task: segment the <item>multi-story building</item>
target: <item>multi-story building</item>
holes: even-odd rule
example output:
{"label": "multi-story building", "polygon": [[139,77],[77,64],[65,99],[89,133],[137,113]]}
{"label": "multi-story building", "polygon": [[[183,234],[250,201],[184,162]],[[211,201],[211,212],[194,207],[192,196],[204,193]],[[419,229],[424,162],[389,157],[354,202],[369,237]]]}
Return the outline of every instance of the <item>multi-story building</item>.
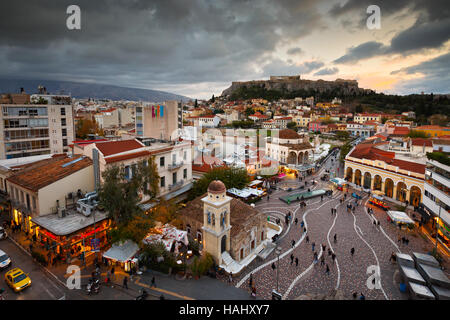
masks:
{"label": "multi-story building", "polygon": [[376,130],[375,129],[375,125],[362,124],[354,122],[347,122],[347,130],[350,134],[354,136],[369,137],[375,134]]}
{"label": "multi-story building", "polygon": [[450,166],[431,156],[428,160],[426,165],[425,182],[425,193],[423,198],[423,202],[425,210],[432,218],[432,229],[437,229],[438,240],[447,247],[447,249],[450,253],[450,170]]}
{"label": "multi-story building", "polygon": [[428,136],[433,137],[437,137],[445,135],[450,135],[450,127],[444,127],[436,125],[423,125],[425,126],[420,126],[413,129],[416,131],[420,131],[426,133]]}
{"label": "multi-story building", "polygon": [[148,138],[152,138],[166,140],[174,140],[178,136],[177,129],[181,129],[183,126],[183,116],[181,103],[174,101],[167,101],[162,104],[155,105],[137,106],[135,114],[136,134],[137,137]]}
{"label": "multi-story building", "polygon": [[[68,144],[74,140],[73,110],[70,96],[44,94],[46,95],[32,95],[31,104],[0,104],[1,108],[0,119],[0,159],[7,159],[46,154],[54,154],[66,152],[69,150]],[[33,104],[33,101],[39,101],[40,104]]]}
{"label": "multi-story building", "polygon": [[58,208],[65,208],[73,203],[72,198],[68,199],[68,194],[80,192],[84,193],[94,191],[94,180],[92,160],[83,156],[68,157],[67,155],[56,155],[49,159],[45,159],[31,163],[14,172],[6,179],[6,183],[12,210],[12,219],[18,224],[23,224],[23,230],[32,231],[33,224],[31,220],[38,217],[58,213]]}
{"label": "multi-story building", "polygon": [[[167,199],[171,199],[186,193],[192,187],[191,142],[162,142],[152,139],[143,143],[134,139],[130,140],[108,141],[95,141],[91,143],[84,142],[78,145],[74,144],[74,154],[82,154],[95,160],[93,153],[94,148],[98,153],[98,165],[94,162],[95,167],[99,169],[97,176],[101,179],[102,173],[112,166],[123,166],[126,179],[131,179],[137,167],[138,162],[145,160],[154,155],[160,179],[160,191],[157,197],[164,197]],[[143,195],[142,202],[150,200]]]}
{"label": "multi-story building", "polygon": [[297,165],[309,162],[309,157],[313,152],[313,148],[306,137],[300,135],[292,129],[285,129],[278,132],[272,132],[272,137],[267,138],[265,154],[272,159],[284,164],[288,164]]}
{"label": "multi-story building", "polygon": [[348,154],[345,159],[345,179],[354,185],[363,187],[372,191],[380,191],[387,197],[402,202],[407,202],[415,207],[422,201],[425,170],[425,165],[417,162],[403,160],[397,157],[396,153],[379,149],[381,144],[363,143],[354,147]]}
{"label": "multi-story building", "polygon": [[359,123],[364,123],[367,121],[376,121],[381,122],[382,114],[377,114],[363,113],[359,113],[361,114],[356,114],[354,118],[354,122]]}

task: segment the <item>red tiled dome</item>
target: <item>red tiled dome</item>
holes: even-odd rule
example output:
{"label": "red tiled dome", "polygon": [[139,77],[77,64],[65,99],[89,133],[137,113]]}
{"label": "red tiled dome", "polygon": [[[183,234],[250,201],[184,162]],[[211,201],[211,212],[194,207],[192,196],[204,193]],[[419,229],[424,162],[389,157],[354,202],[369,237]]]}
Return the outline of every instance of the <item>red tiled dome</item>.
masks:
{"label": "red tiled dome", "polygon": [[208,187],[208,192],[216,194],[222,193],[226,192],[226,188],[223,182],[219,180],[215,180],[211,182]]}

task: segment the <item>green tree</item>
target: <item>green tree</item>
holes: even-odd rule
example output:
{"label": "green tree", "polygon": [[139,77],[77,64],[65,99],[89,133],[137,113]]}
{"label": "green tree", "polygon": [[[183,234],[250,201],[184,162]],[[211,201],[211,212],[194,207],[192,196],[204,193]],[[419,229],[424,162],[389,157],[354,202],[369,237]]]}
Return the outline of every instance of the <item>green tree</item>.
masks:
{"label": "green tree", "polygon": [[140,210],[137,206],[139,202],[139,188],[136,181],[129,181],[125,176],[125,171],[123,166],[113,166],[103,171],[102,176],[104,181],[101,186],[99,192],[99,202],[109,214],[113,221],[119,224],[128,222],[136,212]]}
{"label": "green tree", "polygon": [[210,98],[210,102],[213,103],[215,102],[215,97],[213,93],[211,100]]}
{"label": "green tree", "polygon": [[137,167],[136,173],[133,180],[137,185],[138,190],[144,194],[150,196],[150,198],[155,198],[159,194],[159,190],[160,178],[154,156],[148,158],[138,162]]}
{"label": "green tree", "polygon": [[296,122],[292,122],[294,121],[287,123],[287,128],[290,129],[295,130],[297,129],[297,125]]}
{"label": "green tree", "polygon": [[194,108],[197,108],[198,107],[198,103],[197,99],[195,99]]}
{"label": "green tree", "polygon": [[348,142],[341,147],[340,156],[340,161],[343,162],[344,162],[346,156],[350,151],[352,149],[352,145]]}
{"label": "green tree", "polygon": [[348,140],[349,138],[349,132],[347,131],[337,131],[336,133],[336,137],[340,140]]}
{"label": "green tree", "polygon": [[247,107],[244,112],[246,116],[247,117],[253,114],[254,114],[254,109],[250,107]]}
{"label": "green tree", "polygon": [[411,130],[408,134],[407,136],[411,138],[428,138],[429,136],[428,134],[423,131],[415,130]]}
{"label": "green tree", "polygon": [[211,181],[215,180],[219,180],[223,182],[227,189],[234,188],[242,189],[246,186],[250,180],[245,168],[235,168],[233,167],[229,168],[221,167],[219,168],[214,168],[210,171],[206,173],[203,177],[198,180],[194,182],[193,186],[188,195],[188,199],[191,200],[205,193]]}
{"label": "green tree", "polygon": [[125,223],[120,224],[117,228],[112,229],[109,233],[110,238],[112,243],[125,240],[130,239],[136,243],[141,246],[143,240],[146,236],[151,228],[155,225],[152,218],[142,213],[138,213],[129,221]]}

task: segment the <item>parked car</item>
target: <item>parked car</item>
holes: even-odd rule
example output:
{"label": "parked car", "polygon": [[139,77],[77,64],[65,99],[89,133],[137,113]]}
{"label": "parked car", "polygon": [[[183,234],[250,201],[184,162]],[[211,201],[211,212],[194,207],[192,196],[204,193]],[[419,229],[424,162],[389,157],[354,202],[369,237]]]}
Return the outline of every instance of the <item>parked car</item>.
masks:
{"label": "parked car", "polygon": [[0,269],[4,269],[8,267],[11,263],[11,259],[10,258],[4,251],[0,250]]}
{"label": "parked car", "polygon": [[0,227],[0,240],[6,239],[8,236],[6,230],[2,227]]}
{"label": "parked car", "polygon": [[14,268],[6,273],[5,276],[5,281],[15,292],[19,292],[31,285],[31,280],[28,275],[18,268]]}

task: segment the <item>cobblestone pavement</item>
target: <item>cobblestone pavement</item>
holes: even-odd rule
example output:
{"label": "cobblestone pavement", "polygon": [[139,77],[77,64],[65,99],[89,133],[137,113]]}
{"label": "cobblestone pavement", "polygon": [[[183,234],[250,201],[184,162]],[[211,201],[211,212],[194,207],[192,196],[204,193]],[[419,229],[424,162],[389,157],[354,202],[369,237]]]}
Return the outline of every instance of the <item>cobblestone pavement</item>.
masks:
{"label": "cobblestone pavement", "polygon": [[[278,259],[274,250],[264,261],[255,259],[243,273],[233,278],[233,284],[237,287],[249,289],[249,277],[251,273],[258,297],[271,300],[271,291],[277,288],[277,270],[278,270],[278,291],[283,295],[283,299],[294,299],[302,295],[328,295],[332,297],[337,291],[345,299],[353,299],[352,293],[356,292],[358,297],[362,292],[369,300],[394,300],[407,299],[407,296],[399,291],[399,275],[396,264],[389,261],[393,252],[409,253],[413,251],[430,252],[434,245],[417,231],[398,230],[394,225],[388,222],[386,212],[367,204],[368,196],[358,191],[363,197],[358,203],[355,212],[347,212],[347,203],[356,201],[350,196],[354,190],[350,189],[344,203],[340,204],[340,199],[344,197],[344,192],[336,190],[331,197],[308,199],[306,208],[301,208],[297,203],[287,204],[277,198],[290,193],[282,190],[277,190],[270,195],[270,201],[264,199],[256,205],[259,210],[268,215],[281,218],[284,230],[276,244],[283,250]],[[318,178],[324,170],[321,170],[317,175],[308,177],[307,181],[315,180],[320,182],[312,187],[308,182],[310,189],[331,188],[328,182],[321,182]],[[373,290],[373,276],[376,266],[380,271],[380,286]],[[398,243],[398,235],[406,236],[410,241],[408,246]],[[294,216],[288,226],[284,225],[284,217],[289,211]],[[315,251],[318,255],[318,262],[314,264],[314,253],[311,243],[315,243]],[[336,167],[328,163],[324,168],[337,172]],[[337,257],[334,262],[328,252],[329,247]],[[300,221],[304,221],[307,232],[303,232],[300,226]],[[369,205],[374,211],[373,216],[366,211]],[[373,218],[380,222],[380,227],[373,224]],[[337,209],[337,214],[331,215],[331,208]],[[322,243],[327,247],[322,252]],[[326,264],[329,268],[329,274],[326,273]],[[296,216],[299,224],[293,222]],[[342,166],[339,171],[342,176],[343,170]],[[291,264],[291,254],[295,256]],[[324,264],[320,263],[323,254]],[[276,270],[271,269],[274,262]],[[298,266],[294,261],[298,257]],[[354,248],[353,257],[350,251]],[[333,241],[336,233],[337,241]],[[292,240],[296,241],[292,248]],[[227,281],[225,276],[222,281]]]}

